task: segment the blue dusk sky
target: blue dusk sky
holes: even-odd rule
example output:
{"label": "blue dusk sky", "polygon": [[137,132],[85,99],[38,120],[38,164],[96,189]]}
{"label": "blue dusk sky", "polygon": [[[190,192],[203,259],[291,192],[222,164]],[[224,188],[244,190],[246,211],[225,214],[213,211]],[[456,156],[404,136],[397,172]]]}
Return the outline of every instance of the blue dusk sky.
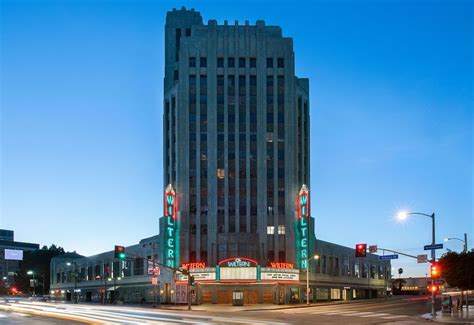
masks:
{"label": "blue dusk sky", "polygon": [[[112,249],[114,244],[130,245],[158,233],[158,220],[163,210],[162,116],[164,32],[166,11],[183,6],[200,11],[206,23],[210,18],[222,22],[265,20],[267,25],[280,25],[285,36],[293,37],[297,76],[310,78],[311,99],[311,182],[312,208],[317,238],[352,247],[362,241],[415,255],[423,253],[423,246],[431,242],[430,219],[418,215],[400,224],[392,217],[399,209],[436,214],[438,243],[445,237],[462,237],[465,231],[473,244],[473,1],[182,1],[178,2],[133,0],[107,1],[20,1],[2,0],[1,5],[1,228],[13,229],[17,240],[57,245],[89,255]],[[393,262],[394,268],[403,267],[407,276],[425,275],[428,268],[407,257]],[[462,243],[453,241],[444,245],[450,249],[460,251]]]}

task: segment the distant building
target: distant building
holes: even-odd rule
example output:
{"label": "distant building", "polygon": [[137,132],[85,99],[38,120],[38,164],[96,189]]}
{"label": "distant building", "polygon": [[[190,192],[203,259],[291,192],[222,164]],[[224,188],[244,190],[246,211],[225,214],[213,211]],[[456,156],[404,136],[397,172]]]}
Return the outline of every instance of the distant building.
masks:
{"label": "distant building", "polygon": [[[426,276],[427,277],[412,277],[406,278],[394,279],[394,285],[398,287],[401,280],[401,290],[395,286],[393,293],[397,295],[425,295],[432,294],[428,287],[432,285],[432,279]],[[444,279],[436,279],[436,284],[439,288],[439,292],[445,292],[450,289],[450,288]]]}
{"label": "distant building", "polygon": [[87,257],[72,253],[64,254],[51,259],[51,290],[50,294],[56,298],[70,301],[74,299],[75,290],[79,301],[88,302],[101,302],[120,301],[133,303],[154,302],[154,291],[157,303],[171,301],[171,297],[174,293],[172,289],[172,275],[167,269],[161,268],[159,280],[153,292],[152,278],[149,274],[153,268],[153,264],[146,259],[158,258],[158,236],[142,239],[138,244],[126,247],[125,252],[127,257],[123,260],[115,259],[114,250]]}
{"label": "distant building", "polygon": [[0,229],[0,280],[7,288],[13,281],[14,275],[19,269],[19,263],[23,258],[23,252],[28,251],[39,250],[39,244],[29,243],[14,241],[14,231],[10,230]]}

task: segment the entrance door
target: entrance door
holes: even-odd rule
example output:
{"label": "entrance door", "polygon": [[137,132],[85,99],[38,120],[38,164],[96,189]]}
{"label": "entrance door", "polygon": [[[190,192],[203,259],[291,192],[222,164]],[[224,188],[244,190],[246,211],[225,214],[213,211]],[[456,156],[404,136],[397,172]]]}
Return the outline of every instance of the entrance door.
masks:
{"label": "entrance door", "polygon": [[220,304],[231,304],[232,302],[232,291],[228,291],[220,290],[217,293],[217,302]]}
{"label": "entrance door", "polygon": [[258,291],[254,290],[247,290],[249,291],[244,291],[244,304],[257,304],[258,302]]}

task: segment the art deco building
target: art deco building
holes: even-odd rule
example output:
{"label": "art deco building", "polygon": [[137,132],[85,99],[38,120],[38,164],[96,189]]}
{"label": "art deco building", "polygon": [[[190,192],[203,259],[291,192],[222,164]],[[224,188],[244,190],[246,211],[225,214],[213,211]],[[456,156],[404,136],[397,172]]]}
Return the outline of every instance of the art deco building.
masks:
{"label": "art deco building", "polygon": [[161,224],[163,233],[168,233],[163,242],[164,254],[168,256],[169,264],[179,265],[185,262],[204,262],[211,266],[226,258],[239,256],[256,260],[261,265],[276,262],[304,263],[304,245],[309,246],[315,233],[309,210],[305,210],[307,227],[303,232],[297,223],[298,217],[297,199],[303,184],[309,184],[310,175],[309,158],[309,80],[295,76],[295,57],[292,38],[284,36],[279,26],[268,26],[262,21],[257,21],[255,25],[224,22],[221,26],[214,19],[205,24],[199,12],[184,9],[169,11],[166,18],[165,38],[164,119],[164,179],[169,191],[175,193],[168,222],[164,218]]}

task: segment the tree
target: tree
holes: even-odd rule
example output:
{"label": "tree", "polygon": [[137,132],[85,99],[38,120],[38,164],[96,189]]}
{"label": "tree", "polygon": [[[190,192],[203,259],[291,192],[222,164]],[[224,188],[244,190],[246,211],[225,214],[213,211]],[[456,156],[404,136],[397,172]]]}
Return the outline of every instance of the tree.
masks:
{"label": "tree", "polygon": [[474,289],[474,252],[461,253],[459,254],[455,252],[448,252],[442,256],[439,260],[439,264],[441,267],[441,275],[451,287],[456,287],[462,290],[470,290]]}
{"label": "tree", "polygon": [[19,265],[19,270],[15,276],[15,284],[18,290],[25,292],[30,292],[30,280],[33,276],[26,273],[33,270],[35,279],[37,280],[37,286],[35,289],[36,293],[42,292],[46,294],[50,291],[50,263],[52,258],[65,253],[64,249],[53,244],[49,248],[45,246],[38,250],[32,251],[25,251],[23,258]]}

